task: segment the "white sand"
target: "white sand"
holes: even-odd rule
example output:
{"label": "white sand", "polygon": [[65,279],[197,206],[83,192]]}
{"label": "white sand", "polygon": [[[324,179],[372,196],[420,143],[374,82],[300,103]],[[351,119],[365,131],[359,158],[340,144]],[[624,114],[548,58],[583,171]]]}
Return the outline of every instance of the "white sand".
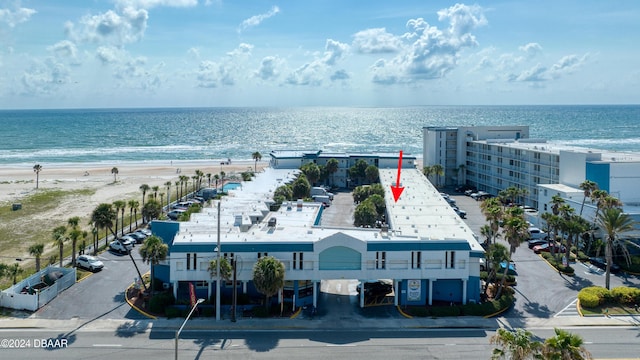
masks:
{"label": "white sand", "polygon": [[[169,180],[173,184],[170,191],[173,197],[176,190],[175,183],[181,174],[187,176],[191,182],[196,170],[202,171],[205,175],[203,182],[207,181],[206,174],[211,173],[212,185],[215,184],[213,177],[225,171],[225,178],[234,177],[240,178],[241,172],[254,169],[255,161],[233,161],[228,165],[221,165],[219,161],[203,160],[199,161],[125,162],[111,164],[102,163],[97,164],[51,164],[41,163],[42,169],[39,175],[39,189],[54,189],[67,190],[90,189],[96,190],[92,196],[65,197],[54,210],[42,212],[38,215],[3,224],[13,228],[21,226],[43,226],[53,228],[59,225],[65,225],[69,218],[76,216],[81,217],[81,226],[89,230],[88,221],[93,210],[101,203],[112,203],[117,200],[128,201],[135,198],[142,203],[142,193],[139,185],[159,186],[158,193],[164,193],[166,198],[167,189],[164,184]],[[33,170],[33,165],[22,166],[0,166],[0,204],[20,203],[24,198],[36,192],[36,175]],[[21,243],[21,247],[13,249],[0,248],[0,255],[22,257],[28,257],[26,250],[30,244],[40,241],[50,247],[51,239],[34,239],[28,243]],[[257,163],[257,170],[261,171],[269,162],[263,161]],[[118,168],[117,181],[114,183],[114,175],[110,172],[114,166]],[[129,214],[128,207],[124,213]],[[154,192],[150,190],[147,195]]]}

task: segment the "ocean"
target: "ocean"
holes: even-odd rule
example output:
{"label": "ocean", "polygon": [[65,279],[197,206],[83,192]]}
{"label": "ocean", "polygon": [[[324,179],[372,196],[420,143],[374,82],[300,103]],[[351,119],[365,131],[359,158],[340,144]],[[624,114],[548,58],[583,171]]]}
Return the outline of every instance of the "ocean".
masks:
{"label": "ocean", "polygon": [[218,160],[222,159],[251,160],[254,152],[259,151],[266,161],[270,151],[286,149],[301,150],[321,150],[333,152],[393,152],[400,151],[422,158],[422,127],[429,126],[499,125],[529,125],[531,138],[539,138],[558,143],[610,150],[640,152],[640,105],[570,106],[438,106],[383,108],[332,107],[286,108],[188,108],[120,109],[30,110],[0,110],[0,164],[25,165],[56,163],[105,163],[180,160]]}

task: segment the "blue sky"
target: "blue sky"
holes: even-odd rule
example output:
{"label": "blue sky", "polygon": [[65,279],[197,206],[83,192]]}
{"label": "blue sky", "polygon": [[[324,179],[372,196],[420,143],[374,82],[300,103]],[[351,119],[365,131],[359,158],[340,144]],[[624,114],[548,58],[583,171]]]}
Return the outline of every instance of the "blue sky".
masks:
{"label": "blue sky", "polygon": [[0,108],[39,108],[241,106],[369,106],[547,104],[640,104],[640,1],[527,1],[491,1],[468,3],[417,0],[403,1],[330,1],[121,0],[0,0]]}

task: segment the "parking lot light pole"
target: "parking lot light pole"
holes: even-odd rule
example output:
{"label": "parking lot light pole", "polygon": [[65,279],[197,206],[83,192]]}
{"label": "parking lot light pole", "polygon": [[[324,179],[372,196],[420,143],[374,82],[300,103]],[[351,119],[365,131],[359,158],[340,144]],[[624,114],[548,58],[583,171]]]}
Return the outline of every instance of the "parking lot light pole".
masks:
{"label": "parking lot light pole", "polygon": [[175,360],[178,360],[178,349],[179,337],[181,332],[189,319],[199,304],[200,304],[205,301],[204,299],[200,298],[199,298],[192,308],[179,329],[176,333],[175,338]]}

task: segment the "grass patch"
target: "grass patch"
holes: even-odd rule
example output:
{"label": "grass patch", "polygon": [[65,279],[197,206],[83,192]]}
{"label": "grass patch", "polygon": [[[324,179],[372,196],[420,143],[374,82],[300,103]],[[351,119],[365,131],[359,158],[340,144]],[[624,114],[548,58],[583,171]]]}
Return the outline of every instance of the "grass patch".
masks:
{"label": "grass patch", "polygon": [[581,312],[586,316],[591,316],[614,315],[640,315],[640,307],[636,311],[635,307],[629,306],[624,306],[619,304],[611,303],[600,305],[592,308],[586,308],[582,307]]}

